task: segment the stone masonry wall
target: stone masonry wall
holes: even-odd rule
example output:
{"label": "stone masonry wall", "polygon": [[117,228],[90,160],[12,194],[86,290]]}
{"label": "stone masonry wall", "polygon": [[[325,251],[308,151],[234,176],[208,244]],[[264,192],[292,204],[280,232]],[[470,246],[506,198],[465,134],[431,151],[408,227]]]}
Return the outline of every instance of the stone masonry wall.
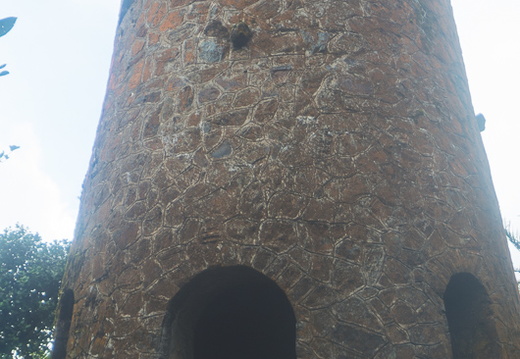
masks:
{"label": "stone masonry wall", "polygon": [[[158,358],[167,304],[192,277],[212,266],[244,265],[272,279],[285,293],[296,316],[296,351],[298,359],[365,358],[452,358],[452,354],[443,296],[452,275],[467,272],[479,280],[489,295],[492,324],[496,329],[501,358],[519,358],[519,300],[484,149],[475,121],[449,0],[231,0],[209,1],[179,0],[136,0],[130,3],[118,30],[106,98],[82,198],[80,213],[64,286],[74,293],[74,307],[67,349],[67,358]],[[252,36],[233,43],[244,27],[246,23]]]}

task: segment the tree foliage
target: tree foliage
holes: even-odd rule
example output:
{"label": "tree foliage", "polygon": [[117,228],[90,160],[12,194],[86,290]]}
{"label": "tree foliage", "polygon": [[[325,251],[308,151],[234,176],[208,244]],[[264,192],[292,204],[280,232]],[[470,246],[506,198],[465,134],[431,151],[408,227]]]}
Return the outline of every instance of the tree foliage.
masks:
{"label": "tree foliage", "polygon": [[21,359],[45,358],[48,351],[47,345],[50,341],[55,309],[57,305],[60,285],[64,270],[69,243],[65,241],[43,242],[38,234],[31,234],[25,227],[17,226],[13,229],[6,229],[0,236],[0,359],[12,358],[14,353]]}
{"label": "tree foliage", "polygon": [[0,154],[0,163],[10,158],[10,154],[14,151],[20,148],[19,146],[15,145],[10,145],[9,148],[9,152],[1,151]]}
{"label": "tree foliage", "polygon": [[511,230],[507,227],[505,229],[506,236],[508,239],[515,247],[517,249],[520,251],[520,238],[519,240],[518,236],[514,235]]}
{"label": "tree foliage", "polygon": [[0,37],[6,35],[13,27],[17,19],[16,17],[7,17],[9,18],[0,19]]}
{"label": "tree foliage", "polygon": [[[13,27],[17,19],[16,17],[7,17],[9,18],[0,19],[0,37],[1,37],[7,34]],[[0,76],[4,76],[8,74],[9,74],[9,72],[5,70],[1,71],[0,72]],[[0,70],[4,68],[6,65],[4,65],[6,64],[0,65]]]}
{"label": "tree foliage", "polygon": [[[518,235],[513,234],[508,224],[505,229],[506,236],[509,241],[516,249],[520,251],[520,240]],[[520,291],[520,280],[517,279],[517,283],[519,291]],[[517,273],[520,273],[520,268],[516,268],[513,270]]]}

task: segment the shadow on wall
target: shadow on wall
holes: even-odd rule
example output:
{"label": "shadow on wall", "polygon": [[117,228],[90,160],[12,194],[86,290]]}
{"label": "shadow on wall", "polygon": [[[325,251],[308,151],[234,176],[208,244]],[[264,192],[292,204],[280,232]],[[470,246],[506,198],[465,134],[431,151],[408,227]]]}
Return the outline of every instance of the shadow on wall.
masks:
{"label": "shadow on wall", "polygon": [[492,318],[493,314],[490,307],[490,299],[484,287],[479,280],[469,273],[459,273],[452,276],[447,286],[444,296],[444,301],[451,339],[452,349],[454,359],[470,358],[475,359],[480,359],[501,358],[496,329]]}
{"label": "shadow on wall", "polygon": [[285,294],[274,281],[249,267],[243,266],[210,268],[200,273],[182,287],[178,294],[169,302],[167,313],[163,321],[160,349],[160,359],[258,359],[262,358],[281,359],[296,359],[295,347],[296,339],[295,325],[296,321],[292,307]]}
{"label": "shadow on wall", "polygon": [[68,289],[64,291],[64,292],[60,300],[59,307],[59,312],[55,330],[55,339],[53,348],[51,356],[51,359],[66,359],[66,350],[69,334],[70,329],[74,303],[74,295],[72,289]]}

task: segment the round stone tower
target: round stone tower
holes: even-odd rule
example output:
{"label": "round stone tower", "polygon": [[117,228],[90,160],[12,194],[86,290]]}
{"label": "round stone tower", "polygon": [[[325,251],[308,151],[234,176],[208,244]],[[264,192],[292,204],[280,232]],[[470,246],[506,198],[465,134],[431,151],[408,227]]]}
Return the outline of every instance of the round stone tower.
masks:
{"label": "round stone tower", "polygon": [[124,0],[104,108],[81,201],[81,207],[58,314],[54,358],[224,359],[469,358],[520,358],[519,299],[487,160],[473,111],[449,0]]}

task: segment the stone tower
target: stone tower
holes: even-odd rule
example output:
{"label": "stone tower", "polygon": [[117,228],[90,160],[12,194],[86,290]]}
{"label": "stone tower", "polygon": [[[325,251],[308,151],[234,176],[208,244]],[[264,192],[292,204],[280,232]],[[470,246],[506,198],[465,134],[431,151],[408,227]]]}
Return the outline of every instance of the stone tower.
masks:
{"label": "stone tower", "polygon": [[53,358],[225,359],[468,358],[520,358],[519,299],[486,157],[473,111],[449,0],[136,0],[123,3],[104,108],[87,177],[59,309]]}

